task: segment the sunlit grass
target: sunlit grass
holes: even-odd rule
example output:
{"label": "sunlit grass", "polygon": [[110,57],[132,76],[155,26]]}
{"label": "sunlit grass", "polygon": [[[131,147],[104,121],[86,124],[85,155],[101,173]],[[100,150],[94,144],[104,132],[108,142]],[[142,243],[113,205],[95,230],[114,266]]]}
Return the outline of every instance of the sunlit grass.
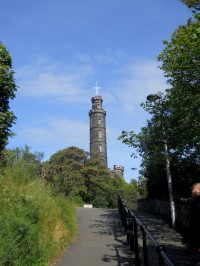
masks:
{"label": "sunlit grass", "polygon": [[27,178],[26,170],[22,168],[20,169],[16,167],[14,168],[10,168],[5,170],[3,175],[0,176],[0,261],[0,265],[18,265],[22,266],[33,265],[48,265],[48,262],[60,254],[63,248],[74,240],[76,233],[76,219],[75,206],[72,201],[61,195],[53,195],[51,189],[45,185],[43,181],[38,178],[32,179]]}

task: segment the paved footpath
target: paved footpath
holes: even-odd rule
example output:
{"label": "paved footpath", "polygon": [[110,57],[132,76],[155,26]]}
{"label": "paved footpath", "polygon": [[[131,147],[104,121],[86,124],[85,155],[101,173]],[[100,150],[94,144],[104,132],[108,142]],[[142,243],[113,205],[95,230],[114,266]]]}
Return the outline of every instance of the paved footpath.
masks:
{"label": "paved footpath", "polygon": [[129,247],[126,244],[126,237],[123,231],[120,220],[118,215],[117,210],[91,208],[78,208],[79,228],[78,238],[76,242],[68,248],[61,258],[61,261],[56,264],[56,266],[101,266],[105,265],[114,266],[118,265],[122,266],[126,266],[133,265],[133,254],[129,251]]}
{"label": "paved footpath", "polygon": [[[126,237],[119,218],[117,210],[89,208],[78,208],[77,213],[78,211],[79,230],[78,234],[77,241],[68,248],[61,257],[61,259],[54,265],[59,266],[101,266],[105,265],[114,266],[126,266],[135,265],[134,260],[134,253],[129,250],[129,246],[127,246]],[[158,242],[166,247],[167,253],[176,266],[200,266],[200,256],[192,253],[182,237],[179,233],[171,229],[168,224],[157,216],[154,216],[144,212],[138,211],[135,213],[141,221],[146,225],[148,229],[157,241]],[[157,256],[154,251],[154,247],[149,242],[149,265],[155,266],[158,265],[158,261]],[[140,264],[143,265],[142,259]],[[139,244],[141,244],[141,240],[139,240]]]}

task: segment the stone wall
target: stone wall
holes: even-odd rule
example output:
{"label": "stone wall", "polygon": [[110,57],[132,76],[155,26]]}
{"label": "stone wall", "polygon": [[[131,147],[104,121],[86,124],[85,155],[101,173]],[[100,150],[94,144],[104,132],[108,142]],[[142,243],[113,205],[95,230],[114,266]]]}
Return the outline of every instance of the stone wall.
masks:
{"label": "stone wall", "polygon": [[[156,214],[165,218],[170,221],[170,213],[169,202],[160,200],[139,200],[137,203],[137,207],[139,210],[143,210],[153,214]],[[176,228],[183,232],[188,233],[189,229],[190,221],[190,210],[189,203],[181,203],[177,202],[175,203],[176,217]]]}

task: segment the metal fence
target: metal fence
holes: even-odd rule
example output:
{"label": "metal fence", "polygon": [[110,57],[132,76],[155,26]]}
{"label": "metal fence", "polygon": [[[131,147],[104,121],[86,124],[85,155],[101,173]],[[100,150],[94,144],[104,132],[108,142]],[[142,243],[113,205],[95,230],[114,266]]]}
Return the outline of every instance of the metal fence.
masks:
{"label": "metal fence", "polygon": [[[119,194],[118,197],[118,208],[120,217],[122,221],[122,225],[124,226],[127,236],[127,241],[129,244],[131,252],[132,251],[134,251],[135,255],[135,265],[140,266],[141,264],[141,259],[142,257],[143,265],[148,266],[149,266],[149,257],[148,246],[147,237],[148,239],[155,248],[154,250],[158,257],[158,265],[161,266],[167,265],[171,266],[175,266],[175,265],[166,254],[165,247],[157,242],[147,229],[145,225],[140,221],[132,211],[127,208],[123,201],[121,196]],[[139,234],[138,229],[139,229],[142,236],[142,250],[143,250],[142,254],[138,244]]]}

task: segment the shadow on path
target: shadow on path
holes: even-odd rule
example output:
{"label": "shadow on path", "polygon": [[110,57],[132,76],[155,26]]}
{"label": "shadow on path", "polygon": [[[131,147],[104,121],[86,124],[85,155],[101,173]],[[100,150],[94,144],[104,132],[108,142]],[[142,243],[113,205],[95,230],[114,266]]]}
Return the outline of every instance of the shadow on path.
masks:
{"label": "shadow on path", "polygon": [[69,247],[66,252],[62,256],[60,261],[55,265],[60,266],[68,265],[73,266],[94,266],[98,265],[121,266],[127,266],[134,265],[134,256],[127,245],[126,240],[126,236],[121,225],[118,214],[117,210],[99,209],[89,209],[79,208],[78,211],[79,229],[77,242]]}
{"label": "shadow on path", "polygon": [[[56,266],[100,266],[104,265],[115,266],[126,266],[135,265],[134,260],[134,253],[129,250],[126,239],[126,234],[122,226],[117,210],[99,209],[90,209],[78,208],[78,213],[79,229],[77,241],[67,249]],[[159,244],[164,245],[166,248],[167,253],[176,266],[200,266],[200,256],[193,254],[190,250],[187,244],[179,233],[171,229],[166,221],[157,216],[154,216],[142,211],[133,211],[137,216],[147,227],[147,228]],[[149,261],[149,266],[154,266],[158,265],[158,257],[153,246],[150,241],[148,241]],[[142,241],[141,236],[139,240],[141,260],[141,266],[144,265],[142,259],[143,256],[142,251]]]}
{"label": "shadow on path", "polygon": [[[171,228],[166,220],[162,219],[158,216],[154,215],[141,211],[133,211],[142,222],[146,225],[148,230],[153,236],[159,244],[164,245],[167,253],[176,266],[190,266],[188,265],[195,266],[200,265],[200,256],[193,253],[190,249],[188,243],[184,239],[181,234]],[[149,255],[150,265],[155,266],[155,250],[149,241],[148,251],[149,249]]]}

